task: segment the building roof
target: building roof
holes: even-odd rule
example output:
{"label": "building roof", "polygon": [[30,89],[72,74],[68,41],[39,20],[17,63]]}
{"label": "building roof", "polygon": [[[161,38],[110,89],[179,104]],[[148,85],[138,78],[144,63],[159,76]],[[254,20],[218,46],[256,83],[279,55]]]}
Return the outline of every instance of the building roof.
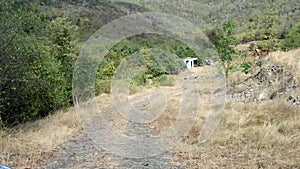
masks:
{"label": "building roof", "polygon": [[181,58],[184,60],[197,60],[199,58],[194,58],[189,57],[185,58]]}

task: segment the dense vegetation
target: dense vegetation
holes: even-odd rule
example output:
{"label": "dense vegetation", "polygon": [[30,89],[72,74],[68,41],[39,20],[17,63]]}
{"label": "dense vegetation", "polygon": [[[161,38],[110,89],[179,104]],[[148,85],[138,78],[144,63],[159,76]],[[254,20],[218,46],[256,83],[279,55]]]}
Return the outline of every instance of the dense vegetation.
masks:
{"label": "dense vegetation", "polygon": [[[178,1],[162,1],[170,8],[163,8],[156,1],[146,2],[148,1],[129,0],[118,2],[91,0],[64,1],[60,0],[44,1],[31,0],[27,1],[14,0],[10,1],[0,0],[0,35],[0,121],[3,125],[10,126],[43,117],[55,110],[70,106],[72,102],[72,78],[74,66],[81,45],[95,31],[105,24],[124,15],[137,12],[152,11],[168,12],[174,14],[183,15],[200,25],[216,47],[227,74],[232,67],[231,63],[234,58],[243,54],[232,49],[234,45],[255,40],[263,41],[254,47],[267,52],[281,48],[285,50],[296,48],[300,46],[300,33],[299,10],[295,9],[297,5],[297,1],[290,0],[286,2],[281,0],[248,2],[242,1],[203,1],[199,4],[195,1],[186,1],[182,3]],[[149,59],[146,65],[147,69],[134,77],[130,87],[134,91],[135,86],[145,85],[149,78],[153,78],[158,82],[162,84],[168,80],[166,74],[176,74],[184,67],[172,57],[166,58],[152,54],[151,49],[155,48],[164,50],[177,57],[194,57],[195,53],[188,47],[178,40],[160,35],[144,34],[126,39],[115,45],[109,52],[99,66],[95,83],[96,94],[109,93],[111,89],[111,80],[124,57],[142,51],[144,57]],[[240,66],[245,73],[249,72],[250,63],[242,63]],[[198,64],[201,65],[204,58],[212,57],[204,54],[203,56],[197,56],[199,60]],[[178,14],[179,8],[184,12]],[[168,65],[160,64],[168,61]]]}
{"label": "dense vegetation", "polygon": [[0,0],[1,23],[0,28],[1,33],[0,46],[1,50],[0,57],[0,68],[1,72],[0,89],[0,116],[3,123],[12,125],[41,117],[46,115],[53,110],[69,106],[71,102],[71,94],[72,70],[76,55],[76,50],[74,50],[76,43],[75,38],[76,26],[74,26],[65,18],[57,18],[51,21],[46,20],[45,15],[40,12],[37,5],[29,5],[23,2],[17,1],[8,1]]}
{"label": "dense vegetation", "polygon": [[[137,77],[133,78],[133,80],[130,87],[133,87],[137,85],[145,85],[148,78],[155,77],[165,74],[175,74],[186,67],[176,60],[179,58],[188,57],[193,57],[197,55],[188,47],[181,42],[165,36],[152,34],[141,34],[143,35],[134,36],[122,41],[114,46],[106,56],[105,55],[104,61],[101,62],[98,71],[96,81],[96,95],[104,92],[109,93],[111,88],[111,83],[110,83],[116,69],[119,65],[122,59],[126,57],[141,51],[141,55],[148,61],[143,64],[146,66],[146,70],[142,71]],[[163,54],[154,49],[160,49],[171,54],[173,54],[177,57],[170,57],[169,55],[163,56]],[[202,63],[201,61],[203,56],[198,56],[199,61],[198,64],[201,65]]]}

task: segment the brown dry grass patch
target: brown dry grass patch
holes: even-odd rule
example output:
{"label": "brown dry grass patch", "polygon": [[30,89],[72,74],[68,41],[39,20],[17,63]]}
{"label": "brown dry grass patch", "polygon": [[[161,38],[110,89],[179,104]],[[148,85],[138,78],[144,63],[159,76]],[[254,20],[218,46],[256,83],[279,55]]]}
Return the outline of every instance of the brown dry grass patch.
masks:
{"label": "brown dry grass patch", "polygon": [[21,125],[15,128],[11,129],[0,129],[0,151],[1,149],[0,158],[0,163],[9,165],[17,169],[18,168],[34,167],[40,159],[41,160],[47,156],[60,145],[64,143],[69,138],[79,132],[80,126],[77,120],[75,109],[71,108],[66,111],[60,111],[53,114],[43,119],[33,122]]}
{"label": "brown dry grass patch", "polygon": [[[299,107],[293,106],[279,98],[274,100],[257,103],[253,102],[246,103],[229,101],[231,102],[227,102],[220,122],[217,129],[207,142],[199,144],[197,140],[202,129],[203,123],[205,120],[205,116],[200,116],[199,122],[196,123],[183,142],[176,146],[172,151],[176,153],[182,161],[189,168],[282,168],[300,168],[300,112]],[[300,49],[287,52],[276,52],[272,53],[268,56],[270,63],[278,63],[293,71],[295,78],[295,83],[299,84]],[[248,78],[248,76],[240,74],[237,72],[230,76],[229,85],[234,84]],[[202,109],[200,114],[205,115],[213,102],[207,101],[207,106]],[[202,96],[205,100],[209,98],[209,93],[207,92]],[[209,84],[201,87],[211,91]],[[201,68],[197,70],[202,72]]]}
{"label": "brown dry grass patch", "polygon": [[211,138],[202,145],[197,142],[202,125],[198,123],[193,127],[185,141],[181,143],[171,151],[176,153],[189,168],[265,168],[300,168],[300,116],[299,107],[294,107],[282,100],[277,99],[269,102],[255,103],[254,102],[245,104],[244,103],[230,102],[227,103],[220,123],[217,129]]}
{"label": "brown dry grass patch", "polygon": [[[0,129],[0,163],[8,165],[14,167],[15,169],[34,168],[41,162],[48,158],[69,140],[73,136],[79,134],[82,128],[78,119],[75,108],[69,108],[68,110],[55,112],[47,117],[36,121],[20,125],[14,128],[8,129]],[[109,109],[112,105],[113,100],[111,95],[103,94],[95,98],[92,103],[95,103],[101,112]]]}

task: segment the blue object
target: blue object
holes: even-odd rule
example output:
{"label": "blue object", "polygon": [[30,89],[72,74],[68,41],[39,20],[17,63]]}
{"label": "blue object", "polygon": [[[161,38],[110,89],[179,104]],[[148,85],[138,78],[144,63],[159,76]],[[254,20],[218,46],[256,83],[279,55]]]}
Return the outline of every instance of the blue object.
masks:
{"label": "blue object", "polygon": [[5,165],[0,164],[0,169],[12,169],[12,168]]}

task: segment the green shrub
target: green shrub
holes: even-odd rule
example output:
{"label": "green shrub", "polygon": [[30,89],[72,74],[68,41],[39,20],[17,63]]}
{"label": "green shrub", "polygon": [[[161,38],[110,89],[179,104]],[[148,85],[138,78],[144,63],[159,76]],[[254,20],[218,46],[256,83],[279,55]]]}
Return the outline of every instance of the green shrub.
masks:
{"label": "green shrub", "polygon": [[229,67],[228,72],[228,73],[232,73],[240,70],[240,69],[239,65],[235,64],[233,64]]}
{"label": "green shrub", "polygon": [[138,92],[140,88],[140,87],[137,83],[136,81],[131,81],[129,87],[129,91],[130,93],[128,94],[134,94]]}
{"label": "green shrub", "polygon": [[[5,126],[11,126],[45,116],[50,112],[54,110],[69,106],[71,102],[71,85],[70,81],[72,73],[72,62],[67,61],[74,52],[73,45],[65,46],[65,45],[73,42],[71,35],[72,30],[67,28],[60,31],[50,30],[46,29],[47,21],[44,14],[39,12],[37,4],[29,4],[19,1],[8,1],[0,0],[0,18],[3,24],[0,25],[0,71],[0,117]],[[56,25],[56,28],[63,28],[69,23],[61,22]],[[56,42],[54,37],[62,37],[60,42]],[[66,46],[66,50],[61,48]]]}
{"label": "green shrub", "polygon": [[291,50],[289,49],[299,48],[300,46],[300,22],[295,23],[290,29],[289,29],[287,34],[284,36],[286,36],[284,40],[283,40],[281,44],[281,48],[285,50]]}
{"label": "green shrub", "polygon": [[105,80],[98,80],[96,83],[95,87],[95,91],[96,95],[98,95],[102,93],[111,93],[111,80],[107,80],[109,79]]}
{"label": "green shrub", "polygon": [[240,64],[241,70],[242,72],[246,74],[247,74],[251,71],[252,63],[253,62],[243,62]]}
{"label": "green shrub", "polygon": [[162,75],[154,79],[154,83],[155,83],[161,86],[174,86],[176,82],[174,78],[171,76],[166,75]]}
{"label": "green shrub", "polygon": [[146,72],[141,72],[141,73],[134,77],[132,80],[133,81],[137,84],[143,86],[145,85],[147,81],[147,77],[145,73]]}
{"label": "green shrub", "polygon": [[230,19],[223,23],[222,28],[215,28],[215,29],[209,36],[210,39],[215,46],[220,58],[221,63],[225,70],[225,74],[227,78],[229,74],[230,73],[228,72],[232,70],[232,62],[237,55],[238,57],[238,53],[236,49],[235,51],[234,47],[237,43],[237,40],[235,36],[235,24],[233,19]]}

